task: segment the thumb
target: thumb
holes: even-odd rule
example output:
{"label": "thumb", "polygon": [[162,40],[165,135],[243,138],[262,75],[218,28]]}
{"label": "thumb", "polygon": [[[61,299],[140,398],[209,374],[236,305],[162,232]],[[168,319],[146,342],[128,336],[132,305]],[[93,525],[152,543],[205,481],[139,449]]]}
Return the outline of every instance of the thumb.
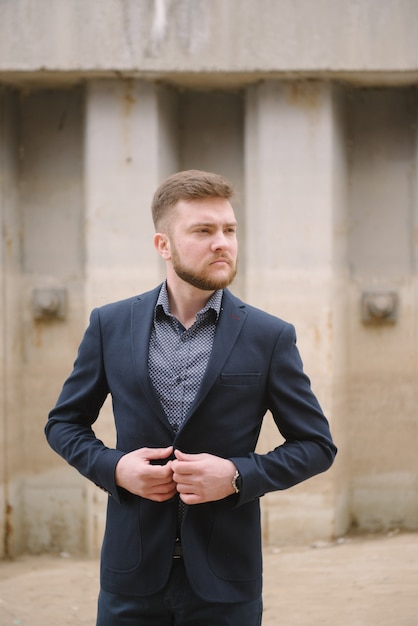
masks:
{"label": "thumb", "polygon": [[187,454],[177,449],[173,452],[177,460],[182,461],[192,461],[196,460],[197,454]]}
{"label": "thumb", "polygon": [[165,448],[143,448],[142,450],[144,457],[148,460],[154,460],[165,459],[171,456],[174,447],[170,446]]}

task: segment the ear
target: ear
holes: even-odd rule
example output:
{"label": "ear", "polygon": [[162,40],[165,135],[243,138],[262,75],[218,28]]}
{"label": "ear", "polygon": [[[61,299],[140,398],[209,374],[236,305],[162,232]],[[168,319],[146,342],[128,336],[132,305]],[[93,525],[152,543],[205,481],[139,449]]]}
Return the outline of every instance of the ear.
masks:
{"label": "ear", "polygon": [[157,251],[164,260],[168,261],[171,257],[170,243],[167,235],[162,233],[156,233],[154,236],[154,246]]}

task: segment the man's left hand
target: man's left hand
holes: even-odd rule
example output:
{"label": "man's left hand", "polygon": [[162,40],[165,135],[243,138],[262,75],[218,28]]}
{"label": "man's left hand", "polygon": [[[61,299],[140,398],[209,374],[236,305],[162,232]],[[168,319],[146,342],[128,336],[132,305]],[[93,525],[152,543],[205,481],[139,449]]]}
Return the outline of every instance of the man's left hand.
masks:
{"label": "man's left hand", "polygon": [[187,505],[199,504],[222,499],[234,493],[234,489],[232,485],[232,480],[236,472],[236,468],[232,461],[206,453],[192,454],[187,454],[175,449],[174,453],[176,458],[172,463],[173,477],[182,501]]}

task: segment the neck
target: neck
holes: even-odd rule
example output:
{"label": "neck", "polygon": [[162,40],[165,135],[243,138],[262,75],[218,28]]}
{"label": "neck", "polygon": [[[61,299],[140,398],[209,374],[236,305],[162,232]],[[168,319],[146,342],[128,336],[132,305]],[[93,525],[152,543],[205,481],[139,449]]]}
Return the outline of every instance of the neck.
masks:
{"label": "neck", "polygon": [[167,289],[170,305],[171,312],[186,329],[192,326],[196,319],[196,315],[206,304],[215,291],[209,291],[201,290],[183,281],[178,284],[174,281],[175,284],[167,278]]}

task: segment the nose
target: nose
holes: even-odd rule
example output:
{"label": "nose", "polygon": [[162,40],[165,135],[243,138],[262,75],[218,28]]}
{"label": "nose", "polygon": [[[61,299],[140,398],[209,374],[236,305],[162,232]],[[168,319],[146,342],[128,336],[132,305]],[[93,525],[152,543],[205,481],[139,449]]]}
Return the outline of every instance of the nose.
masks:
{"label": "nose", "polygon": [[228,239],[223,231],[219,230],[221,231],[217,231],[213,238],[212,243],[212,249],[215,250],[221,250],[227,248],[229,244]]}

